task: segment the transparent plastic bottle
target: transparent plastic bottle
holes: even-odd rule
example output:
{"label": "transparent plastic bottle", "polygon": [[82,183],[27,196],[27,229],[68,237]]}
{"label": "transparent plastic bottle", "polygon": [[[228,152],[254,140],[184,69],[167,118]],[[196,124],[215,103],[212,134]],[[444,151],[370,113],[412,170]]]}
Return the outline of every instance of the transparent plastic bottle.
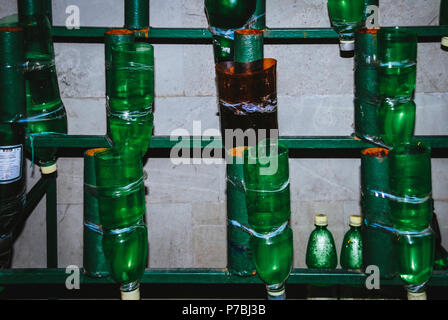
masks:
{"label": "transparent plastic bottle", "polygon": [[361,216],[357,215],[352,215],[349,222],[350,228],[344,236],[341,249],[340,259],[340,263],[342,268],[348,270],[355,270],[360,271],[363,266],[363,246],[361,230],[362,220]]}
{"label": "transparent plastic bottle", "polygon": [[45,13],[45,9],[42,1],[34,0],[18,0],[19,16],[19,25],[24,29],[25,35],[26,65],[26,71],[25,75],[26,83],[26,94],[27,118],[25,121],[27,125],[27,147],[32,156],[33,160],[41,167],[42,173],[47,174],[54,172],[56,169],[56,148],[34,148],[32,139],[35,134],[67,134],[67,118],[66,111],[61,99],[59,89],[54,59],[54,52],[52,40],[50,23]]}
{"label": "transparent plastic bottle", "polygon": [[331,233],[327,228],[328,224],[328,219],[326,214],[316,214],[314,220],[315,228],[310,235],[307,246],[306,255],[306,264],[308,268],[323,269],[335,269],[337,265],[337,254],[333,237]]}

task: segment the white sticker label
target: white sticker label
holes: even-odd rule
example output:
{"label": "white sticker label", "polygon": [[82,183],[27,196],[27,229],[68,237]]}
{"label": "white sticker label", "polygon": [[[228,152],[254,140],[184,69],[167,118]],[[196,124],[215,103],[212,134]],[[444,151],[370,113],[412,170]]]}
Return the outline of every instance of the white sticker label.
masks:
{"label": "white sticker label", "polygon": [[13,146],[4,146],[0,147],[0,184],[5,184],[10,183],[16,181],[20,179],[22,175],[22,145],[17,145]]}

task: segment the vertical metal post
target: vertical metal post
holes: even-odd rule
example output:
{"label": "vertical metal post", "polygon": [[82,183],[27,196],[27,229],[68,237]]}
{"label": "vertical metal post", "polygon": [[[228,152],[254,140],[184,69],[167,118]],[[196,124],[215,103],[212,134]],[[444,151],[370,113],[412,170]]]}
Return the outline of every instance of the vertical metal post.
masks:
{"label": "vertical metal post", "polygon": [[58,258],[57,219],[57,191],[56,184],[57,172],[55,172],[44,177],[50,180],[48,186],[46,194],[46,216],[47,256],[47,268],[58,268]]}
{"label": "vertical metal post", "polygon": [[52,14],[52,0],[45,0],[45,6],[44,11],[45,9],[45,13],[49,19],[50,25],[53,25]]}
{"label": "vertical metal post", "polygon": [[149,0],[125,0],[125,28],[133,30],[139,30],[144,29],[149,27]]}

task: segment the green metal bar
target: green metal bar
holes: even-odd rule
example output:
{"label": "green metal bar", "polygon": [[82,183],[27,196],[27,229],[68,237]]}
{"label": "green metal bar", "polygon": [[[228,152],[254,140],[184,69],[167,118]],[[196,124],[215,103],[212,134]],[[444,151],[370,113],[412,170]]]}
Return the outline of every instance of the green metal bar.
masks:
{"label": "green metal bar", "polygon": [[47,16],[51,25],[53,25],[52,14],[52,0],[45,0],[45,5],[44,3],[45,9],[45,13]]}
{"label": "green metal bar", "polygon": [[[287,39],[291,40],[300,39],[337,39],[338,35],[333,29],[329,28],[274,28],[265,30],[264,39]],[[209,30],[205,28],[149,28],[147,39],[156,39],[189,40],[211,40],[212,36]],[[94,38],[98,38],[102,41],[104,37],[104,33],[109,30],[117,28],[91,27],[82,27],[79,29],[74,29],[70,30],[62,26],[56,26],[52,28],[52,34],[54,37],[75,38],[81,38],[85,37]],[[409,29],[417,33],[419,37],[437,37],[448,36],[448,26],[414,26],[403,28]]]}
{"label": "green metal bar", "polygon": [[[147,269],[144,274],[141,280],[142,284],[159,283],[176,283],[180,284],[184,283],[197,284],[260,284],[264,283],[257,276],[253,277],[244,277],[234,276],[225,270],[221,269]],[[367,278],[366,274],[349,272],[340,269],[328,271],[324,270],[298,269],[293,269],[287,281],[287,284],[301,284],[352,285],[359,285],[363,286]],[[50,268],[46,269],[7,269],[0,271],[0,285],[21,284],[60,284],[65,282],[67,275],[64,268]],[[429,283],[428,286],[448,286],[448,272],[435,271]],[[101,284],[105,284],[116,283],[110,278],[91,278],[81,273],[80,278],[80,283]],[[405,284],[398,277],[390,280],[381,280],[381,285],[395,285],[400,286]]]}
{"label": "green metal bar", "polygon": [[[367,142],[348,136],[284,136],[279,139],[286,144],[289,149],[362,149],[374,146]],[[77,148],[103,148],[111,147],[112,143],[107,136],[69,135],[62,136],[62,135],[45,135],[41,136],[36,136],[34,143],[36,147]],[[183,137],[155,136],[151,138],[150,148],[159,148],[164,149],[176,147],[198,147],[205,148],[216,139],[216,145],[222,147],[221,138],[205,137],[195,137],[191,136]],[[423,142],[428,145],[433,149],[448,149],[448,136],[417,136],[416,139]]]}
{"label": "green metal bar", "polygon": [[26,202],[24,210],[24,215],[20,222],[26,220],[29,215],[30,215],[46,193],[49,186],[50,179],[47,178],[49,177],[44,176],[40,178],[40,179],[32,188],[27,194],[26,197]]}
{"label": "green metal bar", "polygon": [[48,187],[46,194],[46,230],[47,252],[47,268],[57,268],[58,262],[58,249],[57,224],[57,195],[56,182],[57,172],[51,174],[48,178],[49,182]]}
{"label": "green metal bar", "polygon": [[37,147],[44,147],[67,148],[81,148],[85,149],[96,148],[107,148],[112,146],[112,142],[107,136],[85,135],[44,135],[40,136],[35,136],[34,145]]}

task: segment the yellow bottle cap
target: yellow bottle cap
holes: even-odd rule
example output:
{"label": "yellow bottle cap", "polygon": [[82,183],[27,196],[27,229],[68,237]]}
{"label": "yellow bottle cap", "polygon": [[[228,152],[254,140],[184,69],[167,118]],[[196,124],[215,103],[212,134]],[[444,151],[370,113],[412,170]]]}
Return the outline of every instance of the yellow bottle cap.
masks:
{"label": "yellow bottle cap", "polygon": [[130,291],[121,291],[121,300],[140,300],[140,292],[139,288],[134,289],[136,290]]}
{"label": "yellow bottle cap", "polygon": [[41,173],[44,174],[49,174],[53,173],[57,171],[57,166],[55,162],[54,164],[53,164],[49,166],[43,166],[39,167],[41,168]]}
{"label": "yellow bottle cap", "polygon": [[327,226],[328,224],[328,220],[327,215],[323,214],[316,214],[314,217],[314,224],[317,226]]}
{"label": "yellow bottle cap", "polygon": [[412,292],[408,291],[408,300],[427,300],[426,292]]}
{"label": "yellow bottle cap", "polygon": [[351,215],[349,221],[349,225],[354,227],[358,227],[362,225],[362,217],[358,215]]}

